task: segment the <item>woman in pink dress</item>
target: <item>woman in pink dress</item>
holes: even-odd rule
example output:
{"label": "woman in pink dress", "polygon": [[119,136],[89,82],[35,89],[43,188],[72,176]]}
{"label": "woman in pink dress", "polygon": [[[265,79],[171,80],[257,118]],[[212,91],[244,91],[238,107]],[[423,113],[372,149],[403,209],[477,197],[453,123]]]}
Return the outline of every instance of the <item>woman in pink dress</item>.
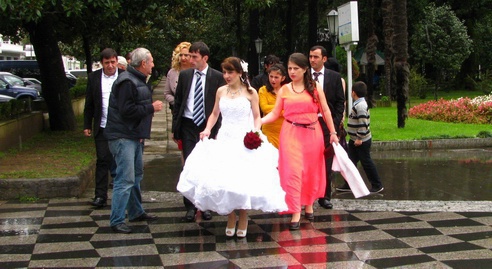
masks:
{"label": "woman in pink dress", "polygon": [[327,120],[327,124],[330,131],[330,143],[338,143],[338,139],[336,134],[331,115],[325,96],[322,90],[317,91],[316,89],[322,89],[321,85],[315,82],[311,76],[308,58],[300,53],[294,53],[289,57],[288,66],[288,73],[292,82],[281,87],[278,93],[275,107],[269,114],[262,118],[262,124],[270,123],[277,119],[283,110],[284,121],[280,134],[279,157],[279,170],[281,185],[286,194],[287,212],[292,214],[290,229],[295,230],[299,229],[302,206],[305,206],[305,218],[311,221],[314,219],[313,204],[316,199],[324,196],[325,186],[324,146],[322,130],[318,120],[319,107],[321,106],[323,115]]}

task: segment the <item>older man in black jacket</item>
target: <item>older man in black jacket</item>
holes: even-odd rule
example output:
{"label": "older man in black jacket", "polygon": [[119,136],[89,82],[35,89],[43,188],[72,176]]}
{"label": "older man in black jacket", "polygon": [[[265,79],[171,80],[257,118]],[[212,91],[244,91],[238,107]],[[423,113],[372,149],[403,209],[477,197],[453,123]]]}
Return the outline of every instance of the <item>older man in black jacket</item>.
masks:
{"label": "older man in black jacket", "polygon": [[152,72],[154,64],[151,52],[144,48],[138,48],[132,52],[132,60],[126,71],[121,74],[114,83],[110,97],[108,113],[108,120],[105,135],[109,142],[109,148],[115,159],[117,166],[114,182],[110,220],[110,225],[113,231],[119,233],[130,233],[132,229],[125,224],[125,211],[128,210],[128,217],[130,222],[139,221],[154,220],[158,217],[146,213],[142,206],[141,200],[140,183],[143,178],[143,141],[150,137],[152,119],[154,112],[160,111],[163,106],[162,101],[152,101],[152,92],[147,82],[148,77]]}

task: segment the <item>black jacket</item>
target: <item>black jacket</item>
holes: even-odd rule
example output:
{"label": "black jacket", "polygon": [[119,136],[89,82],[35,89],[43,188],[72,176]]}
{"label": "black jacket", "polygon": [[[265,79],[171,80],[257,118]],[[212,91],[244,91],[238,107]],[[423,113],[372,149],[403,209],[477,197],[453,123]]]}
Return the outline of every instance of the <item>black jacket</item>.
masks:
{"label": "black jacket", "polygon": [[[84,110],[84,129],[91,129],[93,137],[97,136],[100,127],[102,114],[102,97],[101,78],[103,69],[99,69],[89,74],[88,79],[86,91],[85,103]],[[118,68],[118,76],[122,74],[124,70]]]}
{"label": "black jacket", "polygon": [[127,71],[122,73],[113,84],[109,101],[108,116],[108,120],[105,131],[106,139],[111,140],[120,138],[133,139],[143,139],[150,138],[151,124],[154,111],[152,103],[152,92],[150,88],[146,83],[146,76],[129,65]]}

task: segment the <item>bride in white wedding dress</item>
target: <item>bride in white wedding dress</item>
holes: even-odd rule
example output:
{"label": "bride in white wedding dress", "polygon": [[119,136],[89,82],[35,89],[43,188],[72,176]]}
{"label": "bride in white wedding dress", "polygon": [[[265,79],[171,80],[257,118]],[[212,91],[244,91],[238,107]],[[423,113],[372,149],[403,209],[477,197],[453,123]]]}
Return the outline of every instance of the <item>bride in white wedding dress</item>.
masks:
{"label": "bride in white wedding dress", "polygon": [[[239,59],[235,57],[230,57],[225,59],[221,65],[227,85],[220,87],[217,92],[214,110],[210,116],[205,129],[200,135],[201,139],[187,159],[176,188],[200,210],[210,210],[222,215],[228,214],[228,222],[226,230],[226,236],[234,236],[236,223],[236,215],[234,210],[239,210],[239,221],[236,236],[245,238],[247,231],[247,209],[253,209],[268,212],[277,212],[286,211],[285,194],[281,187],[277,168],[278,164],[278,150],[270,144],[265,136],[260,134],[263,142],[259,148],[251,150],[245,147],[243,140],[247,132],[260,130],[261,124],[257,92],[247,84],[246,75]],[[217,121],[220,114],[222,118],[222,124],[217,136],[217,140],[209,139],[210,131]]]}

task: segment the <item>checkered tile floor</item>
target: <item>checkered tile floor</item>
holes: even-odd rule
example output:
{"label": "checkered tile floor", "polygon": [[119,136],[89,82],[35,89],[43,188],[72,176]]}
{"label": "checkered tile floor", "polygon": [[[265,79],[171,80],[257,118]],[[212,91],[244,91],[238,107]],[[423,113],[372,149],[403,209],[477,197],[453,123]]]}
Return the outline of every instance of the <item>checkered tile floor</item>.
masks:
{"label": "checkered tile floor", "polygon": [[339,209],[335,202],[335,210],[316,208],[314,223],[303,220],[299,231],[288,230],[289,217],[254,211],[250,212],[248,231],[246,239],[227,239],[224,233],[227,217],[217,215],[210,221],[201,221],[199,215],[196,223],[183,222],[184,210],[179,199],[143,204],[148,212],[158,215],[159,219],[153,223],[139,222],[130,224],[134,232],[130,234],[114,234],[109,227],[110,207],[94,211],[88,204],[88,198],[75,199],[52,199],[30,204],[11,201],[0,202],[0,268],[58,268],[62,267],[95,268],[119,267],[164,268],[392,268],[490,268],[492,264],[492,212],[406,212],[384,211],[356,211]]}

